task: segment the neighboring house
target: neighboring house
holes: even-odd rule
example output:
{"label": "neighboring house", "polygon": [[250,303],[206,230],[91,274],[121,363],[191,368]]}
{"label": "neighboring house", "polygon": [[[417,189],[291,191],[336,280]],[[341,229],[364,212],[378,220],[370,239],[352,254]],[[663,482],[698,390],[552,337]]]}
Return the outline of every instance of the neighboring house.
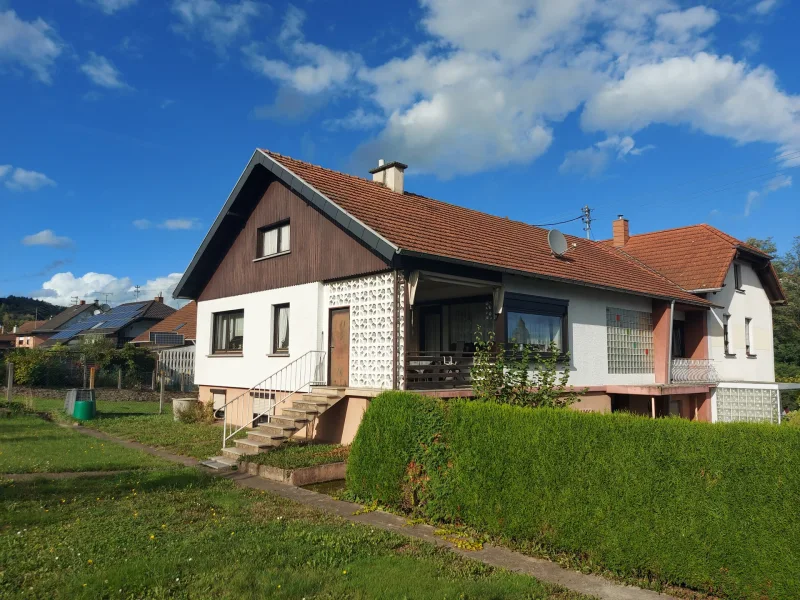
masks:
{"label": "neighboring house", "polygon": [[133,302],[119,305],[110,309],[106,312],[99,312],[79,321],[60,328],[46,341],[45,346],[51,346],[58,343],[70,345],[75,345],[85,338],[104,338],[111,339],[117,347],[121,347],[126,343],[133,341],[139,335],[175,312],[174,308],[163,303],[163,296],[157,296],[154,300]]}
{"label": "neighboring house", "polygon": [[[621,217],[614,224],[614,239],[607,242],[688,290],[714,304],[708,311],[694,315],[676,311],[673,325],[672,354],[679,370],[688,364],[680,359],[710,360],[720,382],[715,391],[714,420],[746,420],[754,416],[763,417],[770,412],[778,419],[777,399],[779,386],[775,386],[772,307],[787,302],[769,255],[708,225],[704,224],[630,236],[628,222]],[[699,345],[694,352],[690,352],[691,341],[687,333],[698,328],[704,329],[709,342]]]}
{"label": "neighboring house", "polygon": [[197,302],[191,301],[181,308],[134,339],[132,343],[152,350],[158,354],[159,366],[158,370],[168,377],[172,385],[180,386],[183,391],[194,379],[195,350],[197,315]]}
{"label": "neighboring house", "polygon": [[8,334],[0,333],[0,350],[8,350],[12,349],[16,347],[16,335],[12,333]]}
{"label": "neighboring house", "polygon": [[[253,156],[175,290],[175,297],[198,300],[196,380],[201,399],[225,408],[226,421],[249,425],[257,414],[276,412],[292,416],[274,419],[271,439],[280,440],[322,410],[312,432],[320,438],[350,441],[369,399],[384,389],[417,389],[436,395],[468,396],[475,335],[491,330],[502,343],[526,343],[543,350],[555,343],[576,388],[585,388],[579,410],[624,409],[710,421],[714,416],[713,398],[718,378],[702,349],[711,337],[705,325],[717,300],[693,293],[626,252],[609,244],[568,236],[568,252],[559,257],[550,250],[547,230],[423,197],[403,190],[405,164],[389,163],[372,170],[372,182],[259,149]],[[670,355],[675,323],[683,317],[683,353],[697,361],[675,369]],[[268,440],[263,442],[236,441],[242,451],[258,451]],[[313,389],[306,403],[293,393]]]}
{"label": "neighboring house", "polygon": [[79,303],[65,309],[51,318],[45,321],[41,321],[33,332],[34,336],[38,341],[36,346],[44,342],[54,335],[57,331],[69,328],[73,328],[82,321],[94,315],[105,311],[110,308],[106,305],[100,305],[97,301],[90,303],[82,299]]}
{"label": "neighboring house", "polygon": [[14,333],[16,337],[15,342],[15,347],[20,348],[32,348],[37,346],[44,342],[46,338],[38,335],[34,332],[37,328],[45,323],[45,321],[28,321],[14,328]]}

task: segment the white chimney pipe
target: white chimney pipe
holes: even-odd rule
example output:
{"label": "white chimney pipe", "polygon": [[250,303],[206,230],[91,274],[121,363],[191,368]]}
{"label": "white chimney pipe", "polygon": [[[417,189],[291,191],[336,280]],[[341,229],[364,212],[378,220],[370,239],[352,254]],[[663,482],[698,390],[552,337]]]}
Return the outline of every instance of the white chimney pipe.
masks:
{"label": "white chimney pipe", "polygon": [[400,194],[404,193],[404,170],[408,167],[405,164],[395,161],[385,164],[383,159],[380,159],[377,168],[370,171],[373,176],[373,181],[384,185],[391,190]]}

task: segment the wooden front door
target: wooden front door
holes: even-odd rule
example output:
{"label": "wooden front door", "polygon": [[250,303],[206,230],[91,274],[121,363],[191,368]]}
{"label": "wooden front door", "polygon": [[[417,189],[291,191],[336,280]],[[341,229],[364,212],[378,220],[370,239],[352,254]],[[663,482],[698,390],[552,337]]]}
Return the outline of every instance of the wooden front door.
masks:
{"label": "wooden front door", "polygon": [[347,387],[349,383],[350,326],[350,308],[330,309],[329,346],[329,367],[330,371],[329,384],[334,387]]}

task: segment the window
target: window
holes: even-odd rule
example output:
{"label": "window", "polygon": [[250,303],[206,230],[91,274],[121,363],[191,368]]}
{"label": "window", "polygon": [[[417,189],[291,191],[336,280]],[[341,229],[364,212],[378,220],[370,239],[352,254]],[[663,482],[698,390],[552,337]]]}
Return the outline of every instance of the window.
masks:
{"label": "window", "polygon": [[755,356],[752,350],[752,334],[751,330],[752,326],[752,318],[745,318],[745,343],[746,355],[750,357]]}
{"label": "window", "polygon": [[273,353],[278,354],[288,354],[289,350],[289,304],[274,305],[273,324]]}
{"label": "window", "polygon": [[724,347],[724,351],[725,355],[731,357],[735,355],[730,352],[729,331],[729,323],[730,315],[724,313],[723,318],[723,331]]}
{"label": "window", "polygon": [[561,355],[568,350],[567,321],[568,301],[515,294],[505,294],[504,309],[506,316],[506,332],[508,344],[527,345],[534,350],[541,352],[547,352],[553,344]]}
{"label": "window", "polygon": [[734,263],[734,277],[735,289],[740,292],[744,291],[742,285],[742,280],[741,265],[737,263]]}
{"label": "window", "polygon": [[244,310],[218,313],[213,314],[213,329],[212,354],[243,353],[243,340]]}
{"label": "window", "polygon": [[258,234],[257,258],[264,258],[288,252],[290,249],[290,224],[288,222],[259,229]]}

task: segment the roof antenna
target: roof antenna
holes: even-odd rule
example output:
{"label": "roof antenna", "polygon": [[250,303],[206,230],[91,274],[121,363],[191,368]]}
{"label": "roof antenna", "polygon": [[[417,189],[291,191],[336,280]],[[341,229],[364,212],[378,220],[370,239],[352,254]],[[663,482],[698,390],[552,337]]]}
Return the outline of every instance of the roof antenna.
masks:
{"label": "roof antenna", "polygon": [[586,239],[592,239],[591,228],[591,223],[594,219],[591,218],[591,213],[592,209],[587,205],[581,208],[583,214],[582,219],[586,233]]}

